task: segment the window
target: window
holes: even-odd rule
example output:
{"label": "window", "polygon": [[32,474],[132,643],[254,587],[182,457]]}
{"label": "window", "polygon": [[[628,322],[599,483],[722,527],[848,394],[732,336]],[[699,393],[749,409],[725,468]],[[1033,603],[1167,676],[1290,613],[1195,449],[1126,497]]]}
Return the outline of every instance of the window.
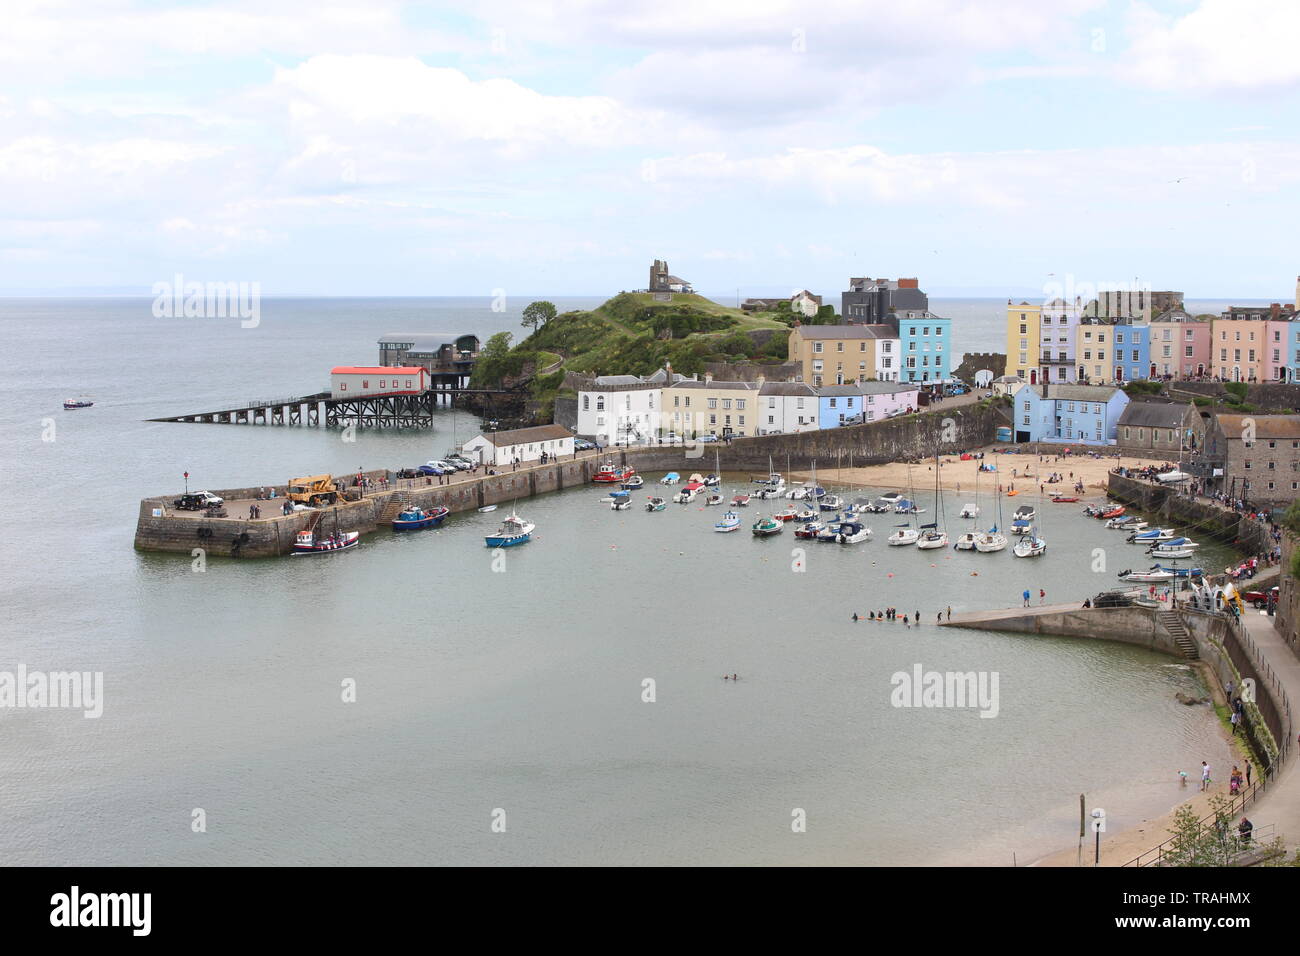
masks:
{"label": "window", "polygon": [[823,342],[813,342],[813,353],[821,353],[823,350]]}
{"label": "window", "polygon": [[738,417],[738,425],[742,428],[745,424],[745,417],[742,415]]}
{"label": "window", "polygon": [[386,387],[386,381],[381,379],[379,382],[379,389],[384,390]]}
{"label": "window", "polygon": [[363,380],[362,383],[362,388],[367,390],[370,386],[369,385],[369,380]]}
{"label": "window", "polygon": [[717,398],[709,398],[707,401],[708,407],[711,409],[717,409]]}
{"label": "window", "polygon": [[730,409],[732,405],[732,400],[728,399],[724,399],[722,402],[722,407],[725,409]]}
{"label": "window", "polygon": [[844,352],[844,343],[845,342],[841,341],[836,343],[836,352]]}
{"label": "window", "polygon": [[768,409],[775,409],[775,397],[769,397],[768,402]]}
{"label": "window", "polygon": [[597,411],[603,411],[605,408],[605,395],[598,395],[596,407]]}
{"label": "window", "polygon": [[344,381],[339,383],[339,391],[347,391],[347,383],[348,382]]}

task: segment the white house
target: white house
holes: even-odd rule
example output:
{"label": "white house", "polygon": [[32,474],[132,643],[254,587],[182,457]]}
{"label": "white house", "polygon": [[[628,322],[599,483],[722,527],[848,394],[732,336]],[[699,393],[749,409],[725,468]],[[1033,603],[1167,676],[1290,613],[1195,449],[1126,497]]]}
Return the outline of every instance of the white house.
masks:
{"label": "white house", "polygon": [[482,433],[462,446],[462,452],[472,460],[491,466],[507,466],[516,461],[526,463],[539,461],[544,452],[549,458],[574,455],[574,435],[562,426],[553,424],[507,431]]}
{"label": "white house", "polygon": [[899,371],[901,364],[900,338],[896,337],[887,337],[875,340],[875,378],[881,382],[897,382],[899,378]]}
{"label": "white house", "polygon": [[622,443],[639,444],[655,439],[659,433],[659,415],[662,410],[662,384],[643,381],[634,376],[610,376],[597,379],[593,388],[578,391],[577,434],[593,438],[603,445]]}
{"label": "white house", "polygon": [[339,366],[331,369],[331,397],[335,399],[361,398],[405,394],[420,394],[429,387],[429,371],[421,366]]}
{"label": "white house", "polygon": [[802,382],[762,382],[759,389],[758,408],[758,434],[791,433],[818,429],[819,401],[817,391],[813,386]]}

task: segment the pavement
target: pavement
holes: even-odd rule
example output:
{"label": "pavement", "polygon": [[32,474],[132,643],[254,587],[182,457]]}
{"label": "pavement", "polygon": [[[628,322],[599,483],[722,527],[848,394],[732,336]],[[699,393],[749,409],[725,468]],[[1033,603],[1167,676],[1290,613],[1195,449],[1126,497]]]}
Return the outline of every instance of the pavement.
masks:
{"label": "pavement", "polygon": [[[1250,813],[1257,826],[1271,823],[1275,824],[1275,832],[1290,848],[1300,845],[1300,764],[1295,757],[1299,748],[1292,746],[1288,760]],[[1300,661],[1274,626],[1276,619],[1252,610],[1243,616],[1244,624],[1262,659],[1271,669],[1293,706],[1300,701]]]}

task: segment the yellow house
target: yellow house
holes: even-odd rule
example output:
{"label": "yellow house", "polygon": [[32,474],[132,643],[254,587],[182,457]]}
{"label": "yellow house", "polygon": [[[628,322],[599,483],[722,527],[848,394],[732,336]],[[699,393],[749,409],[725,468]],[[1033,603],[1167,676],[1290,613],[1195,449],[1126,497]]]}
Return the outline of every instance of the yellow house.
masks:
{"label": "yellow house", "polygon": [[896,381],[901,361],[898,332],[893,326],[882,324],[860,325],[809,325],[795,324],[788,339],[788,360],[800,363],[799,380],[812,386],[849,384],[874,379]]}
{"label": "yellow house", "polygon": [[1100,384],[1111,381],[1115,374],[1110,362],[1114,354],[1113,346],[1115,325],[1105,324],[1105,320],[1084,318],[1076,330],[1076,342],[1075,357],[1079,382],[1086,383]]}
{"label": "yellow house", "polygon": [[1004,374],[1018,376],[1025,383],[1038,384],[1038,373],[1041,318],[1041,306],[1033,305],[1023,301],[1017,305],[1008,300],[1007,311],[1007,329],[1006,368]]}
{"label": "yellow house", "polygon": [[704,380],[683,380],[663,388],[660,427],[663,436],[671,432],[678,438],[691,439],[706,435],[727,436],[750,436],[758,434],[759,412],[759,392],[763,382],[745,382],[715,381],[706,373]]}

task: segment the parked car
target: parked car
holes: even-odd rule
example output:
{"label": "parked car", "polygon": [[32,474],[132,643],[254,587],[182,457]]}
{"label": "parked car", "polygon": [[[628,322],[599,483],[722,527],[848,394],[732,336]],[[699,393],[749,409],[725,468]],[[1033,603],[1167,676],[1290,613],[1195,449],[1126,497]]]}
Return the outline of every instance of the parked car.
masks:
{"label": "parked car", "polygon": [[173,501],[173,507],[182,510],[201,510],[211,507],[219,507],[224,504],[224,499],[207,491],[185,494]]}
{"label": "parked car", "polygon": [[680,443],[684,440],[674,432],[670,432],[663,436],[662,443],[667,444],[676,444]]}
{"label": "parked car", "polygon": [[579,438],[575,438],[574,443],[575,450],[582,451],[595,449],[596,445],[592,442],[588,440]]}
{"label": "parked car", "polygon": [[1279,587],[1275,586],[1266,592],[1255,590],[1245,592],[1242,596],[1243,601],[1251,604],[1258,609],[1265,609],[1271,604],[1275,606],[1278,600],[1280,592]]}
{"label": "parked car", "polygon": [[428,463],[419,467],[418,472],[422,475],[442,476],[453,470],[434,463]]}
{"label": "parked car", "polygon": [[403,468],[396,473],[396,477],[400,479],[407,479],[421,477],[424,473],[417,468]]}
{"label": "parked car", "polygon": [[704,443],[714,443],[719,441],[717,434],[705,434],[707,435],[702,435],[697,438],[697,442]]}

